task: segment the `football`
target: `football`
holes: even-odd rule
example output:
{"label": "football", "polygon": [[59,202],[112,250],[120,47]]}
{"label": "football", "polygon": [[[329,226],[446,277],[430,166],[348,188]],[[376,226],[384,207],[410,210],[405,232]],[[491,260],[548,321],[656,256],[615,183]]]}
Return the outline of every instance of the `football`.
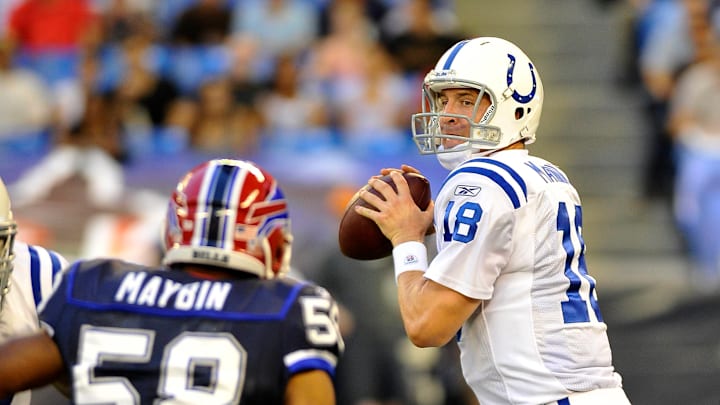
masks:
{"label": "football", "polygon": [[[370,186],[365,184],[351,199],[346,207],[339,225],[338,240],[341,252],[347,257],[359,260],[374,260],[389,256],[392,252],[392,244],[384,235],[374,221],[360,215],[355,210],[356,205],[373,208],[359,197],[360,192]],[[424,176],[413,173],[403,173],[415,203],[423,210],[427,208],[431,200],[431,190],[429,181]],[[380,178],[392,186],[393,190],[398,191],[390,176],[386,175]],[[379,192],[373,188],[369,188],[370,192],[379,196]]]}

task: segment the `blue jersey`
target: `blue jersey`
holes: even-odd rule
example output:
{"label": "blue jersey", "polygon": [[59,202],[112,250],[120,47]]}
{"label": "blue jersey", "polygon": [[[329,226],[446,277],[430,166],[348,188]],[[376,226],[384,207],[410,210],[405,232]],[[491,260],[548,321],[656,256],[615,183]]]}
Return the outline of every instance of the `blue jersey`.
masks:
{"label": "blue jersey", "polygon": [[65,274],[41,313],[41,319],[57,344],[73,382],[73,402],[78,403],[113,403],[144,404],[175,403],[198,404],[283,404],[284,388],[293,374],[309,370],[324,370],[332,376],[343,346],[337,323],[337,305],[322,287],[292,279],[268,280],[253,278],[212,280],[200,278],[182,271],[146,267],[116,260],[97,260],[75,263]]}

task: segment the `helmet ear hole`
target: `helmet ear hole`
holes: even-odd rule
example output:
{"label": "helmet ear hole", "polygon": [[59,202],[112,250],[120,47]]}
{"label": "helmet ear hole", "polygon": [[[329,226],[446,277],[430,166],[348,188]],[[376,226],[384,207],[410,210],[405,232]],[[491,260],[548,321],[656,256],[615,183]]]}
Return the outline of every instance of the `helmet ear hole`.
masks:
{"label": "helmet ear hole", "polygon": [[[515,110],[515,118],[518,120],[524,117],[525,113],[524,108],[520,107],[517,107]],[[529,110],[528,111],[529,113]]]}
{"label": "helmet ear hole", "polygon": [[276,274],[280,272],[283,261],[284,253],[285,249],[284,246],[280,245],[275,248],[275,249],[273,253],[273,270]]}
{"label": "helmet ear hole", "polygon": [[275,276],[285,273],[288,269],[283,267],[288,264],[284,262],[290,248],[285,234],[280,228],[275,228],[271,234],[267,236],[268,246],[267,256],[266,260],[270,260],[270,268]]}

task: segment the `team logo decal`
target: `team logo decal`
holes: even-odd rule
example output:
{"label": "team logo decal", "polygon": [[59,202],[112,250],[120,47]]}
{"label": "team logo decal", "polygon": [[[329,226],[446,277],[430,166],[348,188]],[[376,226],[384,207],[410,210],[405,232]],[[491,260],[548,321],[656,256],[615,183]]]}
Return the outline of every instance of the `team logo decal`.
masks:
{"label": "team logo decal", "polygon": [[455,187],[454,194],[456,196],[473,196],[473,197],[478,195],[481,189],[481,187],[479,186],[459,185]]}
{"label": "team logo decal", "polygon": [[[535,74],[533,65],[529,62],[528,65],[533,82],[532,89],[529,94],[525,95],[520,95],[517,91],[513,89],[512,98],[518,102],[524,104],[530,102],[534,97],[536,93],[537,86],[537,82]],[[510,60],[507,72],[507,84],[509,88],[512,88],[513,78],[514,71],[516,63],[516,58],[512,55],[508,53],[508,57]]]}

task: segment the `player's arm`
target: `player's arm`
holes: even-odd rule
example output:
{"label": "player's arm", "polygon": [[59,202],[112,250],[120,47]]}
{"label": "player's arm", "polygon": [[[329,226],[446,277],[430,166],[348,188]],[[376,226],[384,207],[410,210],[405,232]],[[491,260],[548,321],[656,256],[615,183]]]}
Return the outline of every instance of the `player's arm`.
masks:
{"label": "player's arm", "polygon": [[6,397],[14,393],[29,389],[43,386],[52,383],[62,376],[64,370],[62,357],[55,343],[49,335],[44,331],[36,334],[11,340],[0,346],[0,398]]}
{"label": "player's arm", "polygon": [[[424,267],[418,263],[418,271],[403,271],[398,277],[398,297],[400,310],[407,335],[414,344],[421,347],[441,346],[447,343],[457,332],[465,321],[479,306],[480,300],[469,298],[455,291],[423,277]],[[425,234],[433,219],[433,203],[423,212],[416,206],[411,195],[406,180],[396,171],[390,171],[397,188],[397,194],[383,181],[371,179],[370,184],[382,194],[384,199],[367,192],[359,195],[377,210],[358,207],[358,213],[375,221],[395,247],[406,242],[418,242],[423,243]],[[413,168],[402,167],[405,172]]]}
{"label": "player's arm", "polygon": [[296,374],[291,377],[286,388],[284,405],[333,405],[336,403],[335,394],[333,383],[328,373],[322,370],[314,370]]}
{"label": "player's arm", "polygon": [[438,347],[447,344],[458,332],[467,318],[480,306],[481,300],[470,298],[442,285],[424,277],[424,271],[407,271],[398,275],[398,302],[406,334],[413,344],[419,347]]}
{"label": "player's arm", "polygon": [[337,364],[344,350],[344,346],[338,322],[338,306],[328,291],[318,285],[304,283],[286,320],[283,324],[283,345],[281,349],[286,370],[290,375],[285,390],[284,405],[332,405],[336,404],[335,389],[332,378],[335,373]]}

